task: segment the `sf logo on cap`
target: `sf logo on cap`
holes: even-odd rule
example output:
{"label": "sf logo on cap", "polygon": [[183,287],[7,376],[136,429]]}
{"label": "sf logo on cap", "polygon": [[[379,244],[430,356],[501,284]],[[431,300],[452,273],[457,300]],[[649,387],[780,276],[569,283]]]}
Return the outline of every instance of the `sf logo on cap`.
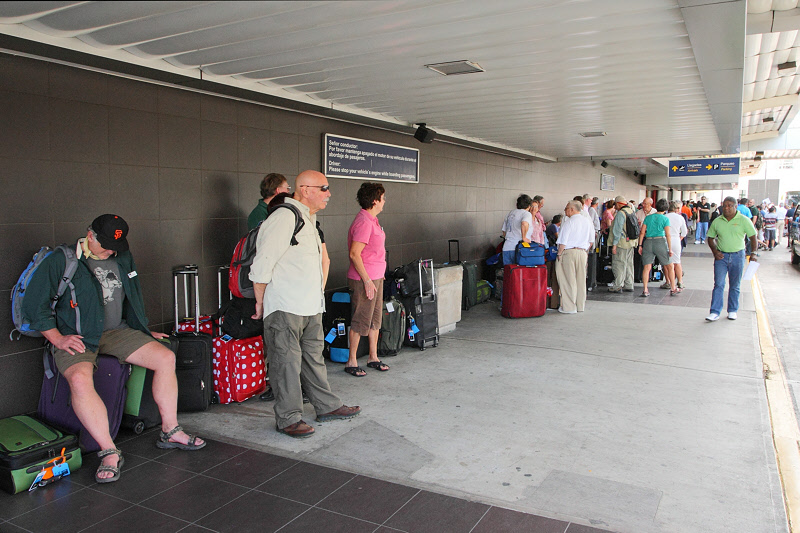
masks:
{"label": "sf logo on cap", "polygon": [[121,238],[123,233],[122,230],[118,229],[116,230],[115,231],[114,236],[115,240],[117,240]]}

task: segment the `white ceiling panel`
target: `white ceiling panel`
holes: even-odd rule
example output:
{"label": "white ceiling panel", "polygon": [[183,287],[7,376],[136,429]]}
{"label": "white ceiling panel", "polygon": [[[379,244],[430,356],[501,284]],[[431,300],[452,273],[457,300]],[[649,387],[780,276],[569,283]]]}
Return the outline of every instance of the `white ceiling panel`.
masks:
{"label": "white ceiling panel", "polygon": [[[645,154],[717,153],[725,146],[737,145],[740,133],[760,125],[742,123],[742,88],[747,101],[796,91],[795,76],[773,80],[774,63],[794,56],[799,38],[796,31],[745,36],[743,0],[503,0],[393,0],[368,2],[54,2],[0,3],[0,33],[193,77],[283,97],[408,126],[422,121],[442,134],[552,158],[600,157]],[[484,73],[445,77],[425,68],[425,64],[467,59],[483,66]],[[580,131],[608,131],[607,138],[584,139]]]}

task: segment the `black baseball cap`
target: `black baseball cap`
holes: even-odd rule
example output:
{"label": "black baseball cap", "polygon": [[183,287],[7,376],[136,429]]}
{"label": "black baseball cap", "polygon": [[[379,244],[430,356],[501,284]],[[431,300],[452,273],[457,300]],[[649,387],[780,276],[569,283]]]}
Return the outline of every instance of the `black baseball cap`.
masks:
{"label": "black baseball cap", "polygon": [[91,227],[97,237],[97,240],[104,249],[119,252],[127,251],[129,247],[126,237],[129,230],[128,224],[121,217],[111,214],[105,214],[98,217],[92,222]]}

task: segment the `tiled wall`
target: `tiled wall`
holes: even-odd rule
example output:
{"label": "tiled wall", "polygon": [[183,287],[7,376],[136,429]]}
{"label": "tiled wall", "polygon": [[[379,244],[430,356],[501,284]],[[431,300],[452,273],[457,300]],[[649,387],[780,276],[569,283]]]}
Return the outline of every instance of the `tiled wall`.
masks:
{"label": "tiled wall", "polygon": [[[547,164],[521,160],[436,142],[424,146],[409,136],[126,79],[44,62],[0,54],[0,255],[3,264],[0,273],[0,332],[11,330],[9,295],[18,276],[39,246],[75,241],[96,215],[111,211],[122,216],[131,224],[129,239],[144,289],[148,316],[155,328],[167,328],[172,316],[172,267],[193,262],[201,266],[202,310],[211,313],[216,303],[216,267],[228,263],[236,241],[246,228],[246,218],[259,198],[259,182],[266,172],[280,172],[293,180],[300,170],[321,168],[323,132],[333,133],[421,149],[421,184],[385,183],[388,203],[380,219],[386,231],[391,264],[400,264],[422,256],[446,261],[448,238],[460,238],[462,259],[483,258],[498,243],[501,223],[520,192],[545,195],[545,217],[561,211],[567,199],[586,192],[606,198],[599,190],[600,165],[588,163]],[[42,375],[39,340],[27,338],[10,342],[7,333],[0,336],[0,417],[35,410]],[[359,180],[331,179],[332,199],[320,216],[332,261],[329,286],[343,286],[348,265],[345,235],[358,207],[355,198]],[[626,171],[617,171],[617,192],[633,198],[643,198],[644,190]]]}

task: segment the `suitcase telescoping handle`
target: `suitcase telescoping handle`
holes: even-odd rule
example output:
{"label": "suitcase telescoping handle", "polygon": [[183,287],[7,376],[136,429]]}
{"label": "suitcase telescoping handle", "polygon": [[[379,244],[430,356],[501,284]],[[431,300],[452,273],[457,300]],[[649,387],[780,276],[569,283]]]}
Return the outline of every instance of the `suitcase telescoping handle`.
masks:
{"label": "suitcase telescoping handle", "polygon": [[189,276],[193,277],[194,283],[194,304],[195,310],[194,314],[195,324],[195,335],[199,334],[200,328],[199,282],[198,269],[197,265],[186,265],[186,266],[173,270],[174,288],[174,310],[175,330],[177,333],[179,326],[178,279],[180,275],[183,279],[185,309],[188,315],[189,305],[189,293],[188,280]]}
{"label": "suitcase telescoping handle", "polygon": [[418,264],[419,272],[419,278],[420,296],[423,297],[424,295],[422,276],[423,276],[423,267],[430,272],[431,282],[431,293],[435,296],[436,293],[435,288],[435,283],[433,269],[433,259],[420,259]]}
{"label": "suitcase telescoping handle", "polygon": [[[223,289],[223,278],[225,281],[225,286],[228,286],[228,271],[230,270],[230,266],[225,265],[218,268],[218,308],[221,308],[223,303],[222,299]],[[229,295],[228,300],[232,300],[233,296],[231,291],[229,290]],[[226,274],[223,277],[223,272]]]}
{"label": "suitcase telescoping handle", "polygon": [[457,239],[448,239],[448,263],[453,263],[452,252],[452,243],[456,243],[457,255],[456,263],[460,263],[460,241]]}

